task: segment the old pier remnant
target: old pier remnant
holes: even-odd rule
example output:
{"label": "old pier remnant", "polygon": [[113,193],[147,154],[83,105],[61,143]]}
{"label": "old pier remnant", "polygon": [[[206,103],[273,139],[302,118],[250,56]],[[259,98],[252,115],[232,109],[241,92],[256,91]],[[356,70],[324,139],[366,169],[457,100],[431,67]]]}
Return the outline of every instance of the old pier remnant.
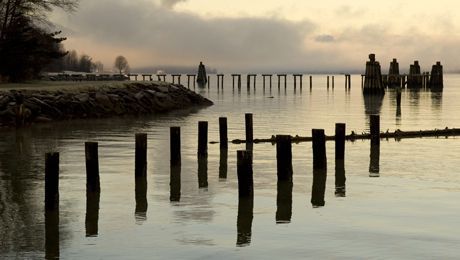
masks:
{"label": "old pier remnant", "polygon": [[382,80],[381,69],[380,63],[375,60],[375,54],[369,54],[369,57],[370,61],[366,62],[366,69],[364,85],[363,92],[364,94],[383,95],[385,92],[383,82]]}
{"label": "old pier remnant", "polygon": [[175,81],[176,77],[178,79],[177,84],[179,84],[180,86],[181,82],[181,74],[174,74],[170,75],[172,76],[172,83],[175,84],[176,84],[176,79]]}
{"label": "old pier remnant", "polygon": [[203,85],[205,85],[208,81],[208,77],[207,77],[205,65],[201,62],[200,63],[198,69],[197,83]]}
{"label": "old pier remnant", "polygon": [[394,58],[390,65],[387,81],[388,85],[389,88],[400,87],[401,85],[401,78],[399,70],[399,63],[398,63],[396,58]]}
{"label": "old pier remnant", "polygon": [[283,77],[284,81],[284,86],[286,90],[287,86],[287,74],[277,74],[278,80],[278,89],[280,89],[281,83],[281,77]]}
{"label": "old pier remnant", "polygon": [[224,74],[217,74],[217,87],[218,89],[222,88],[223,90],[224,80]]}
{"label": "old pier remnant", "polygon": [[190,88],[190,78],[194,78],[192,80],[194,89],[195,87],[196,75],[194,74],[187,74],[187,87]]}
{"label": "old pier remnant", "polygon": [[269,77],[270,89],[272,88],[272,74],[262,74],[263,80],[263,86],[264,90],[265,88],[266,77]]}
{"label": "old pier remnant", "polygon": [[235,76],[237,79],[237,84],[239,91],[241,88],[241,74],[233,74],[231,75],[232,77],[232,86],[234,90],[235,86]]}
{"label": "old pier remnant", "polygon": [[438,61],[435,65],[432,66],[431,75],[431,77],[429,81],[429,87],[433,90],[439,89],[437,90],[443,89],[443,65],[442,67],[441,62]]}
{"label": "old pier remnant", "polygon": [[421,71],[419,63],[420,62],[416,60],[413,65],[410,65],[409,76],[408,74],[407,81],[407,88],[411,88],[413,89],[422,87],[422,78]]}
{"label": "old pier remnant", "polygon": [[299,78],[300,85],[300,89],[302,89],[303,85],[302,86],[303,82],[303,75],[301,74],[293,74],[294,84],[294,89],[296,89],[297,85],[297,78]]}

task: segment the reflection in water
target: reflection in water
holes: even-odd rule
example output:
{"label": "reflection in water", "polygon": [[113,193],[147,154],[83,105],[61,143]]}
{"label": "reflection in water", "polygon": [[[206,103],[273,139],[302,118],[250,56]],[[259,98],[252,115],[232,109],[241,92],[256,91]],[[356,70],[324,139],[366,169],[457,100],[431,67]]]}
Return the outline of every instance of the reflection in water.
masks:
{"label": "reflection in water", "polygon": [[198,180],[199,188],[204,188],[208,187],[208,160],[207,156],[198,156]]}
{"label": "reflection in water", "polygon": [[176,202],[180,201],[181,195],[181,166],[182,165],[179,164],[175,165],[171,165],[170,168],[170,201],[172,202]]}
{"label": "reflection in water", "polygon": [[291,181],[278,181],[277,184],[277,204],[276,219],[276,223],[282,224],[283,223],[290,223],[292,214],[292,198],[293,182]]}
{"label": "reflection in water", "polygon": [[373,145],[371,144],[370,156],[369,175],[371,177],[380,177],[379,170],[380,149],[380,146],[378,145]]}
{"label": "reflection in water", "polygon": [[100,192],[87,192],[86,203],[86,215],[85,220],[86,236],[89,237],[97,237],[98,235],[98,226],[99,212]]}
{"label": "reflection in water", "polygon": [[327,170],[325,169],[313,169],[313,180],[312,193],[311,202],[314,208],[315,207],[321,207],[325,205],[325,199],[324,201],[327,175]]}
{"label": "reflection in water", "polygon": [[407,89],[407,90],[409,94],[409,100],[412,108],[413,107],[418,107],[420,102],[420,89]]}
{"label": "reflection in water", "polygon": [[236,245],[239,247],[242,247],[250,245],[251,241],[252,230],[253,212],[253,197],[248,198],[239,198],[238,206],[237,227],[237,241]]}
{"label": "reflection in water", "polygon": [[368,115],[376,114],[380,114],[381,109],[384,97],[385,96],[379,95],[363,95],[365,110],[365,114]]}
{"label": "reflection in water", "polygon": [[135,178],[135,197],[136,201],[135,216],[137,223],[140,224],[147,219],[147,210],[148,206],[147,197],[147,178],[145,177]]}
{"label": "reflection in water", "polygon": [[54,210],[46,210],[45,213],[45,259],[59,259],[60,254],[59,235],[59,209]]}
{"label": "reflection in water", "polygon": [[228,149],[220,149],[220,155],[219,172],[219,178],[221,179],[225,179],[227,178],[228,160]]}
{"label": "reflection in water", "polygon": [[346,195],[346,184],[345,165],[344,160],[336,160],[335,163],[335,195],[338,197],[345,197]]}
{"label": "reflection in water", "polygon": [[432,106],[433,110],[440,112],[442,107],[442,102],[443,94],[442,90],[436,91],[438,90],[431,90],[431,96]]}

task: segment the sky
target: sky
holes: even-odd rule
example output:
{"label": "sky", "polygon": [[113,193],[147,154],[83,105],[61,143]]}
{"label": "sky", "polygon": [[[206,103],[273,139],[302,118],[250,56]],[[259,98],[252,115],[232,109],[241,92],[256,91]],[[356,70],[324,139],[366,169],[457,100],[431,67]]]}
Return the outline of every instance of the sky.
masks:
{"label": "sky", "polygon": [[51,14],[51,20],[67,39],[64,46],[68,49],[74,49],[104,63],[106,69],[112,67],[116,56],[124,55],[132,68],[167,66],[197,66],[199,61],[222,72],[353,72],[363,70],[369,53],[375,53],[382,66],[383,73],[387,72],[391,59],[397,58],[404,72],[414,60],[419,60],[423,70],[429,70],[436,61],[441,61],[447,71],[460,71],[460,16],[455,15],[460,8],[459,0],[415,1],[388,0],[384,1],[354,0],[324,0],[318,1],[292,0],[103,0],[81,0],[77,11],[71,14],[56,10]]}

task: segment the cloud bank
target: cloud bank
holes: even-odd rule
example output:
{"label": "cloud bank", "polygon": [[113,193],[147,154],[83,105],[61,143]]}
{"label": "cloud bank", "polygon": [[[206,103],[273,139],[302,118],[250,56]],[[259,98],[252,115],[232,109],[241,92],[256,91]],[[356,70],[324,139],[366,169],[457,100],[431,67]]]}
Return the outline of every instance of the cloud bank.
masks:
{"label": "cloud bank", "polygon": [[[119,0],[82,0],[79,11],[67,22],[57,21],[63,23],[64,33],[70,38],[68,47],[87,53],[107,64],[111,64],[115,56],[122,54],[127,57],[132,68],[139,67],[166,65],[194,66],[200,61],[223,72],[236,71],[312,72],[329,71],[344,72],[363,69],[368,53],[375,52],[384,69],[394,56],[401,61],[401,69],[408,67],[413,60],[418,59],[427,69],[437,60],[441,59],[445,63],[455,63],[453,56],[460,56],[460,51],[453,47],[459,43],[456,38],[446,39],[443,34],[432,36],[410,27],[405,33],[395,34],[388,25],[367,23],[359,27],[346,27],[338,29],[332,33],[324,33],[317,22],[307,19],[296,22],[278,17],[208,18],[191,13],[176,11],[172,6],[185,0],[163,0],[159,3],[142,0],[137,1]],[[347,14],[351,12],[347,8],[343,13]]]}

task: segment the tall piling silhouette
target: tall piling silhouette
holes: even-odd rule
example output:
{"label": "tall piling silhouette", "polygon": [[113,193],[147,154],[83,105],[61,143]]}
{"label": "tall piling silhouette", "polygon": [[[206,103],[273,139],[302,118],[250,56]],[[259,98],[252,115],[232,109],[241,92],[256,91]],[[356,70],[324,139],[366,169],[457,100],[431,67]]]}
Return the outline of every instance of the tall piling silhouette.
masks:
{"label": "tall piling silhouette", "polygon": [[292,165],[292,137],[289,135],[276,135],[276,146],[277,168],[277,173],[278,181],[292,181],[293,170]]}

